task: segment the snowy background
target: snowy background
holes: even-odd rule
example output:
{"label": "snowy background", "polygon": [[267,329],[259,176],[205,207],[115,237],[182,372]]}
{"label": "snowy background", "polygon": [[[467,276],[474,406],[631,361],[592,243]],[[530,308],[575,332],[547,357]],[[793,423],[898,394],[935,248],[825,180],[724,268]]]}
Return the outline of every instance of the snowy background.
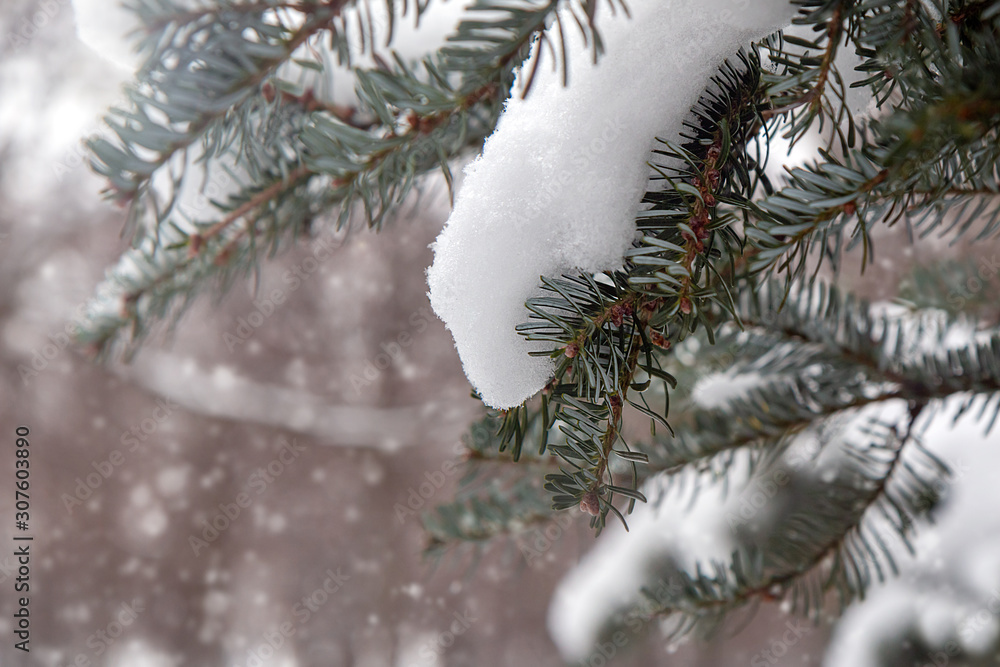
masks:
{"label": "snowy background", "polygon": [[[597,611],[623,586],[606,572],[610,563],[627,568],[629,539],[614,527],[597,543],[583,521],[559,530],[546,556],[528,565],[518,551],[495,550],[471,570],[466,560],[431,570],[420,556],[424,538],[415,518],[400,523],[393,508],[452,459],[467,424],[479,414],[448,331],[430,313],[424,272],[433,258],[429,248],[448,215],[445,198],[428,198],[377,236],[357,232],[238,347],[224,342],[255,309],[249,288],[238,287],[218,304],[202,302],[186,316],[172,342],[149,346],[131,366],[95,367],[71,348],[59,349],[60,332],[120,253],[123,215],[100,199],[101,182],[85,167],[80,138],[96,130],[101,112],[116,100],[127,72],[98,57],[75,37],[73,9],[66,0],[7,0],[0,8],[0,405],[0,426],[10,458],[16,425],[30,426],[32,447],[32,649],[29,656],[12,649],[13,558],[4,546],[0,560],[0,665],[149,667],[259,664],[289,667],[547,666],[564,664],[552,636],[580,651]],[[924,541],[921,559],[838,626],[828,665],[932,664],[933,653],[915,648],[906,662],[878,661],[877,642],[887,641],[891,651],[965,636],[963,647],[988,664],[998,627],[989,592],[1000,585],[997,533],[997,433],[986,443],[972,426],[928,434],[949,454],[962,488],[950,498],[939,534]],[[827,623],[786,641],[789,618],[777,606],[764,606],[746,630],[731,640],[668,648],[654,636],[632,637],[620,665],[819,665],[833,631]],[[912,251],[905,247],[866,274],[863,287],[871,298],[889,298],[911,264],[961,252],[929,243]],[[0,539],[9,546],[13,521],[12,464],[0,463]],[[245,491],[252,502],[214,538],[203,527]],[[265,266],[263,291],[309,256],[303,248]],[[409,340],[389,367],[365,377],[366,366],[398,341]],[[448,500],[459,475],[450,475],[430,501]],[[45,367],[24,381],[20,373],[38,354]],[[329,570],[340,578],[335,593],[321,594]],[[549,628],[550,600],[555,610],[573,610]],[[274,640],[282,624],[292,628],[290,639]],[[191,537],[207,537],[207,546],[192,549]],[[299,456],[289,460],[285,443],[294,443]]]}

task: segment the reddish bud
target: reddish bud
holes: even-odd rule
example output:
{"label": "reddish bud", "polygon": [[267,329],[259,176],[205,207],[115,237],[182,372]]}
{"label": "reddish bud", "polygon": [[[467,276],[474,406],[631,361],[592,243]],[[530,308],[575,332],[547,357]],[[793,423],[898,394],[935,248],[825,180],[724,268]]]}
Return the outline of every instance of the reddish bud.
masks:
{"label": "reddish bud", "polygon": [[613,324],[618,327],[622,326],[624,319],[624,314],[621,305],[615,304],[612,308],[610,314],[610,318]]}
{"label": "reddish bud", "polygon": [[708,212],[703,207],[691,220],[691,226],[699,238],[703,239],[707,237],[707,233],[705,227],[709,224],[710,220]]}
{"label": "reddish bud", "polygon": [[660,332],[653,330],[650,334],[650,341],[655,345],[661,348],[665,349],[669,349],[671,346],[671,342],[664,337]]}
{"label": "reddish bud", "polygon": [[600,513],[600,505],[598,496],[595,490],[591,490],[586,493],[581,500],[579,507],[584,512],[592,516],[598,516]]}
{"label": "reddish bud", "polygon": [[685,314],[690,314],[692,311],[692,304],[690,300],[686,297],[681,297],[679,305],[680,311]]}
{"label": "reddish bud", "polygon": [[579,346],[575,343],[571,343],[565,347],[564,352],[565,356],[569,358],[573,358],[578,355],[579,350]]}
{"label": "reddish bud", "polygon": [[225,266],[229,260],[231,253],[231,247],[226,247],[213,259],[213,264],[217,266]]}
{"label": "reddish bud", "polygon": [[315,95],[312,89],[306,89],[300,98],[300,103],[309,110],[314,110],[318,105]]}
{"label": "reddish bud", "polygon": [[195,233],[189,237],[189,245],[188,256],[193,257],[199,253],[201,249],[203,241],[203,237],[199,234]]}

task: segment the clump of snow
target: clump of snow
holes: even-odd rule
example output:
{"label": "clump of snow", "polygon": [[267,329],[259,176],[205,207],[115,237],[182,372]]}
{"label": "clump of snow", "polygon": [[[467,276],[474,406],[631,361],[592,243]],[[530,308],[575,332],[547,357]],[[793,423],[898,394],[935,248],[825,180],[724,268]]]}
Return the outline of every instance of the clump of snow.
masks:
{"label": "clump of snow", "polygon": [[77,36],[81,41],[111,62],[125,70],[135,70],[140,63],[140,57],[134,50],[129,36],[136,32],[141,26],[136,14],[119,3],[106,0],[73,0],[73,4],[77,29]]}
{"label": "clump of snow", "polygon": [[[548,627],[553,640],[565,660],[579,663],[589,658],[609,620],[616,612],[637,609],[643,605],[642,586],[656,591],[669,582],[661,578],[659,566],[672,560],[681,568],[693,568],[697,562],[722,558],[731,552],[734,546],[726,509],[737,510],[738,494],[727,494],[722,484],[706,485],[708,479],[695,477],[690,485],[668,485],[666,478],[655,478],[646,483],[642,490],[652,502],[637,504],[634,511],[628,518],[629,533],[618,524],[611,524],[596,545],[560,583],[553,596],[548,613]],[[734,477],[744,478],[749,470],[747,456],[742,456],[732,464]]]}
{"label": "clump of snow", "polygon": [[[955,396],[931,416],[925,427],[918,427],[922,444],[951,468],[951,479],[938,481],[943,500],[934,511],[934,527],[922,521],[910,539],[916,552],[912,557],[881,523],[883,516],[870,510],[867,520],[893,552],[900,575],[889,574],[886,583],[874,585],[840,618],[823,661],[825,667],[873,667],[891,662],[902,642],[919,637],[927,653],[913,657],[914,664],[943,664],[961,655],[977,657],[988,655],[1000,633],[1000,518],[981,510],[993,500],[1000,475],[1000,430],[982,433],[987,417],[977,421],[975,408],[955,424],[954,417],[965,396]],[[772,505],[757,505],[753,495],[762,490],[770,503],[783,501],[766,490],[766,480],[775,480],[787,492],[777,477],[758,467],[755,477],[724,494],[722,486],[700,479],[658,499],[655,478],[642,487],[651,503],[638,505],[629,519],[629,535],[613,526],[557,587],[549,613],[549,630],[557,646],[566,660],[585,660],[594,651],[614,612],[638,607],[640,585],[656,589],[657,565],[671,562],[690,571],[694,561],[727,560],[731,548],[733,512],[742,526],[774,516],[747,516],[742,512],[746,501],[767,513]],[[848,459],[848,447],[819,444],[823,437],[813,432],[801,433],[782,460],[790,468],[830,483],[827,473],[841,470]],[[841,442],[860,442],[859,430],[876,419],[884,423],[905,423],[908,407],[900,400],[856,413],[848,424],[837,427]],[[743,450],[728,479],[741,481],[748,470]],[[698,489],[697,500],[689,505],[691,489]],[[903,457],[914,454],[911,442]]]}
{"label": "clump of snow", "polygon": [[713,373],[702,378],[695,384],[692,390],[692,400],[699,406],[706,409],[721,408],[736,399],[745,397],[752,390],[761,387],[767,380],[766,376],[756,371],[741,373],[728,370],[724,372]]}
{"label": "clump of snow", "polygon": [[[561,72],[540,67],[527,99],[513,95],[479,158],[469,165],[450,220],[434,245],[435,259],[428,275],[432,307],[452,333],[466,373],[487,404],[501,409],[516,406],[544,387],[552,372],[552,360],[528,355],[542,344],[526,341],[514,328],[529,318],[524,303],[536,291],[540,278],[576,270],[592,272],[618,267],[635,234],[634,221],[649,174],[646,162],[657,137],[676,139],[687,114],[722,61],[753,41],[789,23],[796,9],[786,0],[709,0],[702,2],[637,0],[628,3],[632,18],[619,11],[610,16],[602,4],[596,21],[607,50],[596,66],[576,29],[566,31],[570,85],[563,87]],[[548,32],[554,44],[559,45],[559,31],[555,27]],[[562,25],[574,26],[574,19],[565,13]],[[517,91],[527,73],[522,70],[514,87]]]}
{"label": "clump of snow", "polygon": [[[662,473],[648,480],[641,489],[650,502],[638,504],[628,519],[630,533],[611,527],[557,587],[550,606],[548,618],[549,631],[564,660],[580,663],[589,659],[618,613],[642,622],[638,627],[629,621],[625,625],[632,634],[642,629],[649,620],[641,591],[643,587],[669,600],[679,595],[678,582],[669,573],[673,567],[693,574],[697,564],[730,562],[735,547],[747,544],[742,532],[770,534],[784,517],[780,509],[799,497],[790,479],[820,478],[827,484],[834,480],[825,473],[841,471],[853,461],[847,446],[821,445],[823,427],[806,429],[793,438],[778,465],[758,465],[751,450],[739,449],[726,471],[726,483],[720,483],[720,459],[713,460],[703,471],[689,467],[681,473]],[[898,422],[907,414],[904,401],[885,406],[880,405],[858,412],[838,428],[840,443],[857,441],[849,434],[860,431],[876,417]]]}
{"label": "clump of snow", "polygon": [[960,653],[983,657],[995,645],[1000,627],[1000,554],[1000,520],[995,513],[983,513],[982,508],[994,503],[1000,468],[1000,431],[983,434],[985,419],[978,422],[968,414],[956,424],[953,415],[965,396],[950,398],[945,409],[936,414],[921,438],[924,445],[951,468],[951,480],[941,488],[944,498],[934,515],[934,527],[922,526],[911,539],[916,556],[897,558],[902,575],[868,591],[864,602],[853,605],[838,623],[823,663],[827,667],[864,667],[885,664],[886,646],[893,650],[903,638],[919,635],[929,652],[915,659],[914,664],[943,664],[953,661]]}

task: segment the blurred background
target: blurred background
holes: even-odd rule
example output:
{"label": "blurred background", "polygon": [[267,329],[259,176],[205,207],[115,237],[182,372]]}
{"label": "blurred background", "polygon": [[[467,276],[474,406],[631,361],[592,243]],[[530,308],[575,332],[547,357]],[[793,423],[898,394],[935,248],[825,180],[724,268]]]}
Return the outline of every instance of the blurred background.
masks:
{"label": "blurred background", "polygon": [[[559,582],[596,543],[584,520],[546,526],[549,550],[531,562],[512,544],[488,550],[481,559],[457,553],[434,566],[421,557],[425,540],[417,515],[399,510],[425,482],[434,485],[427,505],[448,500],[459,480],[460,438],[483,408],[472,398],[449,334],[429,309],[424,275],[432,243],[448,213],[446,193],[432,187],[379,235],[355,231],[317,265],[305,246],[265,265],[256,297],[287,285],[289,272],[303,277],[282,304],[256,303],[252,285],[240,285],[216,303],[203,299],[186,315],[171,338],[152,342],[129,364],[97,366],[66,341],[65,327],[121,252],[123,213],[101,200],[102,181],[90,172],[81,139],[99,130],[100,114],[117,100],[129,72],[105,61],[76,38],[73,8],[67,0],[6,0],[0,7],[0,427],[4,439],[0,502],[0,665],[163,667],[178,665],[371,666],[562,665],[547,625],[548,605]],[[613,664],[742,665],[820,664],[831,627],[810,627],[777,654],[764,653],[787,634],[789,618],[776,606],[764,606],[747,629],[734,638],[667,649],[654,635],[634,641]],[[13,443],[18,425],[31,429],[31,652],[14,650]],[[914,252],[901,243],[898,257],[869,271],[862,289],[875,299],[895,294]],[[957,255],[957,249],[930,248],[920,261]],[[980,294],[989,309],[995,293]],[[924,664],[926,654],[904,664]]]}

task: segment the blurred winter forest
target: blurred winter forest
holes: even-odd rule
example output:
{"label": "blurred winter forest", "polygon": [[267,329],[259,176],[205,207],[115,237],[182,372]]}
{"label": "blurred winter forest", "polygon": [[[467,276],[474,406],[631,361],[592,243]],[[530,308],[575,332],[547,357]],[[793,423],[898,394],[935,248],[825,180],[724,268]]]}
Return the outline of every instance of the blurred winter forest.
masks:
{"label": "blurred winter forest", "polygon": [[[90,172],[81,139],[99,130],[99,119],[131,73],[107,62],[78,40],[69,0],[5,0],[0,9],[0,425],[7,461],[0,463],[0,666],[106,665],[116,667],[271,665],[285,667],[553,666],[565,664],[552,638],[549,606],[560,585],[585,589],[599,559],[578,565],[596,545],[621,545],[625,532],[615,525],[597,540],[575,509],[561,522],[527,530],[520,540],[543,553],[529,561],[516,542],[501,543],[476,560],[459,555],[432,565],[421,556],[426,541],[417,516],[397,509],[430,483],[427,506],[448,500],[462,477],[460,439],[483,409],[471,396],[450,336],[428,307],[425,277],[433,241],[448,214],[448,192],[432,185],[379,234],[356,230],[317,263],[306,245],[266,263],[256,285],[242,284],[218,301],[200,300],[169,337],[152,340],[129,364],[96,365],[66,340],[66,328],[122,249],[122,212],[101,199],[102,180]],[[951,451],[955,493],[944,493],[941,532],[922,539],[919,560],[902,561],[902,575],[835,623],[813,626],[765,603],[741,634],[665,649],[654,631],[615,649],[615,665],[851,665],[856,647],[892,642],[885,664],[935,664],[932,647],[964,618],[981,620],[962,646],[984,664],[993,664],[1000,618],[988,592],[1000,588],[999,429],[986,442],[979,426],[960,427],[927,436]],[[898,230],[880,230],[879,261],[861,276],[856,266],[844,269],[843,284],[875,301],[939,294],[942,309],[974,302],[983,319],[1000,320],[996,273],[976,289],[929,280],[922,266],[948,271],[959,261],[997,263],[989,249],[906,241]],[[13,649],[14,557],[13,439],[17,425],[30,427],[32,455],[31,653]],[[285,296],[280,303],[266,300],[277,289]],[[597,595],[578,604],[605,604]]]}

